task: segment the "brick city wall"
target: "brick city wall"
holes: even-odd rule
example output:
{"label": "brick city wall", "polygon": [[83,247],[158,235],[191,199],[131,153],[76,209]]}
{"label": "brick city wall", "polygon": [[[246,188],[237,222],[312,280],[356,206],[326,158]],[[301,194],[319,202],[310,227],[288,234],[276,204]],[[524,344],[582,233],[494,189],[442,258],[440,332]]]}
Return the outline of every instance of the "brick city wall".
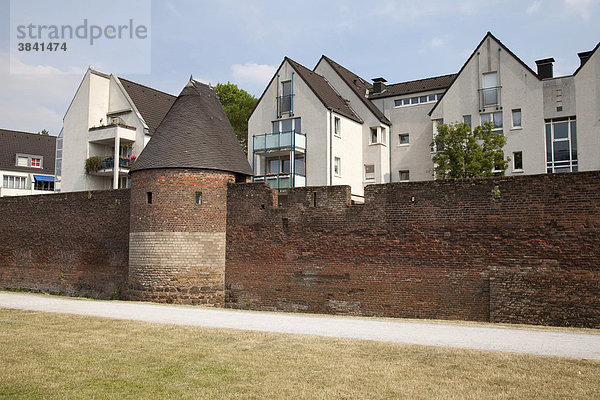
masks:
{"label": "brick city wall", "polygon": [[286,207],[277,207],[277,197],[263,184],[230,184],[228,194],[226,282],[227,306],[240,308],[421,318],[459,319],[483,321],[600,327],[600,172],[585,173],[374,185],[365,189],[365,205],[351,205],[349,187],[296,188],[290,191]]}
{"label": "brick city wall", "polygon": [[129,190],[114,190],[0,198],[0,288],[30,290],[100,298],[118,298],[123,296],[128,272]]}

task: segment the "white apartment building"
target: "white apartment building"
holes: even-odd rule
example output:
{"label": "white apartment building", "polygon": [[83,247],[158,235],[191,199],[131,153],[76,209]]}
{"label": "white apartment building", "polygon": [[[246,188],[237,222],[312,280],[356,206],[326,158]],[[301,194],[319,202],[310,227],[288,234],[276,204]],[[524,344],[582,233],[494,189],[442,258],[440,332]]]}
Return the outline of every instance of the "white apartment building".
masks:
{"label": "white apartment building", "polygon": [[7,196],[16,196],[38,194],[48,194],[54,192],[55,176],[55,157],[56,137],[25,132],[0,129],[0,180],[2,184],[0,188],[0,197]]}
{"label": "white apartment building", "polygon": [[[388,85],[384,78],[376,78],[370,83],[325,56],[321,57],[313,72],[286,57],[260,99],[249,120],[249,159],[254,171],[254,181],[266,181],[275,189],[284,190],[290,187],[345,184],[351,186],[353,195],[361,196],[365,185],[375,183],[432,180],[433,176],[431,143],[438,123],[466,122],[472,126],[491,120],[506,136],[505,156],[511,159],[506,175],[570,172],[600,169],[600,52],[597,45],[594,50],[580,53],[581,65],[571,76],[553,77],[551,59],[538,60],[536,73],[488,32],[458,73]],[[290,167],[288,153],[303,161],[299,168]],[[291,146],[292,142],[301,143],[300,148]],[[300,129],[296,124],[294,120],[302,121]],[[300,171],[301,179],[292,178]],[[339,108],[330,107],[334,102]]]}
{"label": "white apartment building", "polygon": [[[141,152],[175,100],[175,96],[120,78],[113,74],[105,74],[89,67],[63,119],[63,128],[57,142],[57,190],[64,192],[124,188],[129,186],[128,174],[130,165]],[[86,172],[86,160],[96,156],[92,161],[96,161],[95,166]]]}

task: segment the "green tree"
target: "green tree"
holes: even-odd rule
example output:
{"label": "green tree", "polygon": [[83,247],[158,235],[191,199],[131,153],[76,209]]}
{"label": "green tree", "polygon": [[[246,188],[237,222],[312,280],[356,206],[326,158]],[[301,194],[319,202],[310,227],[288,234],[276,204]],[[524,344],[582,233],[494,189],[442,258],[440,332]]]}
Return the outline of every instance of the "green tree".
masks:
{"label": "green tree", "polygon": [[228,118],[245,152],[247,153],[248,137],[248,119],[251,113],[258,101],[255,97],[244,90],[239,88],[234,84],[229,82],[226,84],[217,83],[215,90],[219,97]]}
{"label": "green tree", "polygon": [[464,123],[442,124],[438,126],[437,133],[431,145],[432,151],[436,151],[433,157],[434,167],[434,175],[436,179],[459,178],[467,178],[487,176],[503,176],[508,166],[509,159],[504,159],[503,148],[507,140],[502,132],[493,132],[493,123],[488,121],[484,126],[477,126],[472,131],[468,124]]}
{"label": "green tree", "polygon": [[48,136],[49,134],[49,132],[45,129],[41,130],[43,131],[38,132],[38,134]]}

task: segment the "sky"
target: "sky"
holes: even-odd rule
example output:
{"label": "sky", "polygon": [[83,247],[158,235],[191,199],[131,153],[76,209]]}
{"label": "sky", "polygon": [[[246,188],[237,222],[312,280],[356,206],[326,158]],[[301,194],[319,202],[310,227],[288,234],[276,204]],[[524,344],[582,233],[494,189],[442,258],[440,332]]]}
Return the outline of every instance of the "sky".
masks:
{"label": "sky", "polygon": [[[46,129],[54,136],[60,132],[64,115],[89,65],[103,72],[111,73],[175,95],[180,92],[190,77],[213,85],[230,81],[258,98],[286,55],[312,70],[323,53],[365,79],[384,77],[390,84],[457,72],[489,30],[535,71],[535,60],[553,56],[555,76],[572,74],[579,64],[578,52],[592,50],[600,40],[600,0],[446,0],[311,1],[295,1],[291,2],[239,0],[202,1],[194,0],[139,0],[135,3],[112,0],[90,3],[75,0],[0,0],[0,128],[36,132]],[[38,24],[80,23],[84,14],[93,22],[108,24],[109,16],[146,21],[148,33],[143,41],[133,42],[101,40],[95,47],[71,49],[63,55],[37,54],[35,59],[16,59],[15,23],[29,18]]]}

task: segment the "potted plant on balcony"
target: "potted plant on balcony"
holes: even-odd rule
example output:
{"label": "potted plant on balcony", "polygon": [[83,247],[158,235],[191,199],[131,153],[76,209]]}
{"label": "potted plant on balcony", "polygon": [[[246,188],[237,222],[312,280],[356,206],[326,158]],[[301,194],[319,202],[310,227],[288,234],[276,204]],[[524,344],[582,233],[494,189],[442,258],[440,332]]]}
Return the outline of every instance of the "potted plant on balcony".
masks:
{"label": "potted plant on balcony", "polygon": [[87,174],[95,173],[96,172],[103,168],[103,162],[101,157],[97,156],[93,156],[86,159],[85,164],[85,170]]}

